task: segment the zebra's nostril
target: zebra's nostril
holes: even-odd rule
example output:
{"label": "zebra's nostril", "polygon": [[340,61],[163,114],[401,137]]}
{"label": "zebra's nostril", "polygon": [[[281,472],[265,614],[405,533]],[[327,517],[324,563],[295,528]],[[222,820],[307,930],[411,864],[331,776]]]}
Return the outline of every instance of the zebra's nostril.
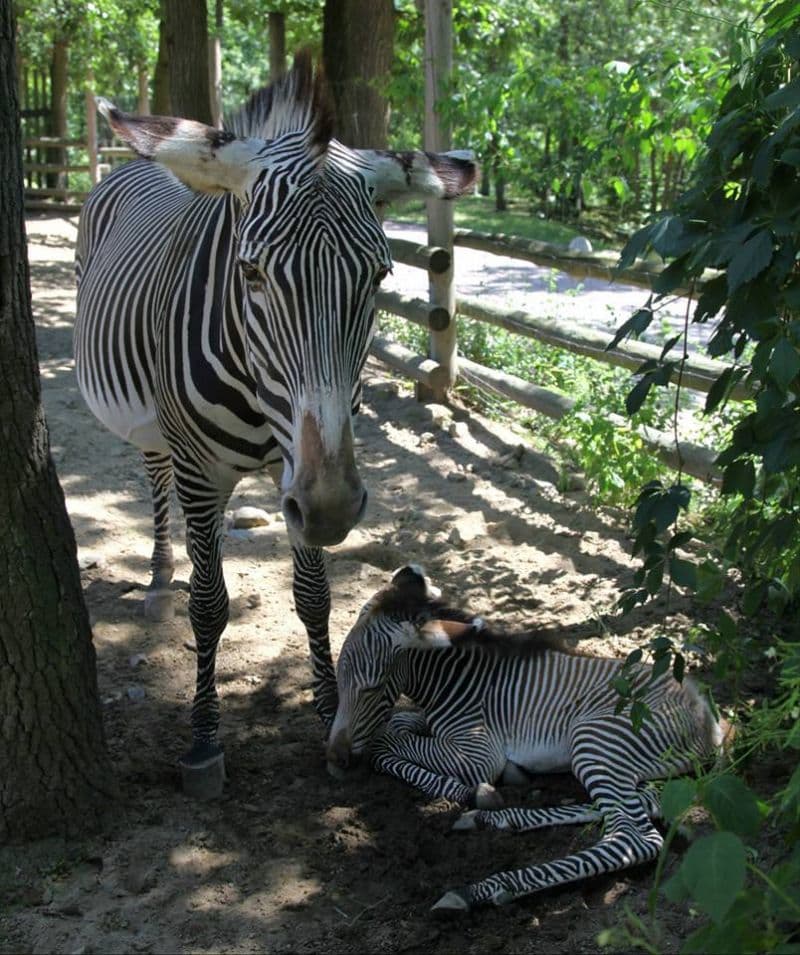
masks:
{"label": "zebra's nostril", "polygon": [[304,528],[304,520],[302,510],[295,498],[287,495],[284,499],[283,504],[283,508],[284,516],[288,524],[297,530],[302,531]]}

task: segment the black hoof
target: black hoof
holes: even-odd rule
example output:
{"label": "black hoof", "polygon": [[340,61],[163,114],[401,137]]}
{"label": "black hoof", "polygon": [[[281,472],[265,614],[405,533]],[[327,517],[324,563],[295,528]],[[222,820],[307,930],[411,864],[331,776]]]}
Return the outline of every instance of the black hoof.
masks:
{"label": "black hoof", "polygon": [[180,761],[183,791],[186,796],[203,801],[218,798],[222,793],[225,780],[224,752],[218,743],[196,742]]}

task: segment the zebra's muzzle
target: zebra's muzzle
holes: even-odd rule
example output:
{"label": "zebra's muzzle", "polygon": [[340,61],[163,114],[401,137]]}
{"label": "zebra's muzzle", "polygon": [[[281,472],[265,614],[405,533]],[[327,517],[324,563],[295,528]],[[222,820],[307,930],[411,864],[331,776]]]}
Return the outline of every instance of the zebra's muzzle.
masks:
{"label": "zebra's muzzle", "polygon": [[366,509],[367,493],[356,468],[349,414],[335,433],[335,439],[325,442],[316,417],[308,413],[304,417],[299,440],[296,447],[296,469],[291,485],[287,488],[282,501],[282,507],[287,526],[306,546],[329,546],[342,542],[349,532],[362,518]]}

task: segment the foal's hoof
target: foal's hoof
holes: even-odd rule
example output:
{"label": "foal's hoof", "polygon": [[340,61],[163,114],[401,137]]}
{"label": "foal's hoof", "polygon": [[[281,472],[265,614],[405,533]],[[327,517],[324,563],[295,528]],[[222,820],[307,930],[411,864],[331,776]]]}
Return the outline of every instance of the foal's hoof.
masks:
{"label": "foal's hoof", "polygon": [[454,822],[452,826],[452,830],[457,831],[473,831],[479,828],[477,819],[479,810],[470,810],[462,813]]}
{"label": "foal's hoof", "polygon": [[203,801],[219,798],[222,794],[225,780],[224,752],[217,743],[195,743],[190,751],[185,754],[180,761],[183,791],[186,796]]}
{"label": "foal's hoof", "polygon": [[490,783],[480,783],[476,788],[474,797],[475,801],[475,807],[478,809],[488,810],[501,808],[504,804],[501,794]]}
{"label": "foal's hoof", "polygon": [[447,891],[432,907],[430,912],[436,915],[444,917],[450,917],[469,912],[472,906],[465,892],[456,890]]}
{"label": "foal's hoof", "polygon": [[173,592],[169,589],[159,589],[157,590],[147,590],[145,594],[144,607],[144,612],[147,619],[157,622],[169,620],[173,618],[174,614],[174,597]]}

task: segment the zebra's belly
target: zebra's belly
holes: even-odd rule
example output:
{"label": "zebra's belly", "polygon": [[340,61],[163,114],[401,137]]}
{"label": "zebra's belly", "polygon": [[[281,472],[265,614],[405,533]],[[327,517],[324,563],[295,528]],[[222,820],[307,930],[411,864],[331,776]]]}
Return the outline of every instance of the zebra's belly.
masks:
{"label": "zebra's belly", "polygon": [[509,762],[513,763],[530,773],[551,773],[569,771],[571,767],[571,755],[567,741],[565,740],[539,741],[527,743],[514,742],[506,746],[506,756]]}
{"label": "zebra's belly", "polygon": [[81,391],[89,409],[108,430],[142,450],[165,453],[169,451],[169,446],[159,426],[154,405],[108,401],[90,391],[81,384]]}

